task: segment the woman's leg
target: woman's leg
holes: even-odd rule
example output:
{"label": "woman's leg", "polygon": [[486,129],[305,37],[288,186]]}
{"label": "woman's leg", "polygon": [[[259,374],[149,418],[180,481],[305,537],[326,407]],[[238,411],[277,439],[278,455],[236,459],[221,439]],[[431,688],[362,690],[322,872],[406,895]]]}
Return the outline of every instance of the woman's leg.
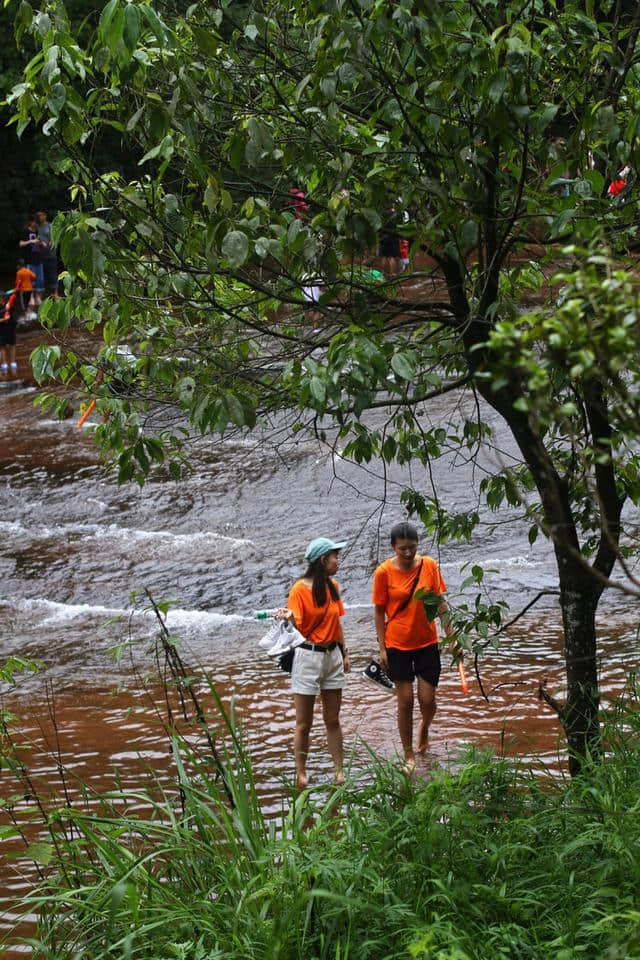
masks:
{"label": "woman's leg", "polygon": [[428,742],[429,727],[436,713],[436,687],[418,675],[418,700],[422,718],[420,724],[417,751],[423,753],[426,749]]}
{"label": "woman's leg", "polygon": [[323,717],[327,732],[328,748],[334,764],[335,774],[335,783],[340,784],[344,783],[343,764],[343,738],[339,718],[342,693],[342,689],[323,689],[321,693],[323,713]]}
{"label": "woman's leg", "polygon": [[307,788],[308,780],[306,772],[306,765],[309,746],[309,739],[313,718],[315,695],[294,694],[294,702],[296,714],[296,721],[294,741],[294,751],[296,770],[296,787],[301,790]]}
{"label": "woman's leg", "polygon": [[410,772],[415,766],[415,760],[413,748],[413,716],[414,694],[412,681],[396,680],[395,682],[397,701],[397,716],[398,728],[405,757],[405,767]]}

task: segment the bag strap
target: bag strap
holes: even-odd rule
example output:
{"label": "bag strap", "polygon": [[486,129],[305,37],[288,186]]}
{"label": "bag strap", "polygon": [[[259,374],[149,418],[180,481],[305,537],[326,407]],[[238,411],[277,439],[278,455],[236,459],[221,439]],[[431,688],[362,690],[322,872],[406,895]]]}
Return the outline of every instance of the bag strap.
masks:
{"label": "bag strap", "polygon": [[387,624],[405,610],[412,598],[417,586],[420,576],[423,563],[423,557],[420,561],[417,572],[411,584],[409,592],[406,598],[394,612],[386,621]]}

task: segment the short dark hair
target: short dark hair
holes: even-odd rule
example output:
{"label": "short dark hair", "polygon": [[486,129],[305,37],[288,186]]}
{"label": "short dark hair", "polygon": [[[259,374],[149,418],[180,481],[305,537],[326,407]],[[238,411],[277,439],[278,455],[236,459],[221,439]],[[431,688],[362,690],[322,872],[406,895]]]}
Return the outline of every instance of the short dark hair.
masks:
{"label": "short dark hair", "polygon": [[21,268],[25,266],[25,262],[24,259],[20,258],[21,259],[18,259],[16,263],[18,268]]}
{"label": "short dark hair", "polygon": [[397,541],[401,539],[405,539],[414,541],[417,543],[419,539],[417,528],[412,524],[406,521],[404,521],[394,525],[392,528],[390,533],[391,545],[394,546]]}

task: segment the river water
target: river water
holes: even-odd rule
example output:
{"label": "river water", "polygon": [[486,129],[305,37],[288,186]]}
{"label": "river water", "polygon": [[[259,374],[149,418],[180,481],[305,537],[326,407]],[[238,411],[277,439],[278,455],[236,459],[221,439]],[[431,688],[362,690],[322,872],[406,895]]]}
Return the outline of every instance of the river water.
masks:
{"label": "river water", "polygon": [[[151,721],[140,679],[154,667],[148,639],[156,633],[156,620],[129,599],[133,590],[173,601],[167,620],[188,666],[208,672],[225,704],[234,696],[267,809],[278,810],[291,780],[292,709],[286,679],[256,647],[266,626],[253,619],[253,610],[282,604],[292,580],[302,572],[304,545],[318,534],[348,541],[338,577],[346,606],[345,631],[354,658],[342,712],[347,751],[355,776],[366,774],[368,755],[364,743],[388,758],[398,751],[392,696],[370,685],[360,674],[375,646],[369,600],[372,570],[389,552],[387,530],[403,515],[399,498],[402,482],[427,490],[427,477],[419,470],[357,468],[309,437],[286,443],[277,426],[222,441],[200,440],[192,450],[193,472],[179,483],[155,476],[143,488],[118,486],[99,464],[89,429],[77,430],[74,420],[56,422],[34,409],[35,387],[28,380],[0,387],[0,570],[0,664],[13,654],[42,661],[44,671],[3,690],[2,705],[20,716],[20,733],[34,744],[28,751],[38,782],[53,787],[59,757],[73,774],[98,789],[109,785],[112,767],[118,767],[123,785],[135,783],[144,767],[164,772],[169,768],[166,739]],[[563,770],[557,720],[536,696],[540,681],[561,698],[563,669],[558,608],[554,597],[544,597],[479,663],[489,703],[485,702],[472,675],[470,695],[464,697],[447,656],[429,751],[423,765],[449,762],[463,742],[510,750]],[[527,544],[528,525],[508,512],[491,514],[481,510],[482,522],[471,543],[421,547],[438,558],[453,601],[469,562],[483,562],[492,597],[509,601],[514,613],[542,591],[556,586],[552,549],[545,543]],[[619,693],[629,672],[638,669],[637,602],[610,590],[601,603],[600,635],[602,692]],[[491,461],[515,457],[514,445],[493,415],[487,415],[496,428],[495,451],[474,467],[450,456],[433,467],[443,505],[463,510],[478,502],[478,485]],[[312,783],[323,784],[331,778],[320,722],[315,724],[309,767]],[[451,394],[431,404],[423,416],[444,426],[464,415],[460,398]],[[4,892],[13,895],[30,881],[29,867],[21,861],[4,862]],[[115,660],[113,650],[130,636],[137,640],[134,656]],[[36,333],[21,338],[19,357],[22,363],[35,344]],[[56,745],[51,702],[60,741],[52,753],[44,748]],[[161,699],[151,680],[150,693]]]}

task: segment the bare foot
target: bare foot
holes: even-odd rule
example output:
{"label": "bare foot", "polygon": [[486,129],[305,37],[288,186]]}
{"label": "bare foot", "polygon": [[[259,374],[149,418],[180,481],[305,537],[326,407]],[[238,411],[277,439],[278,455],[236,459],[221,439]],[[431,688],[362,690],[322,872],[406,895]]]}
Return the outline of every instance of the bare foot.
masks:
{"label": "bare foot", "polygon": [[341,786],[345,784],[345,779],[344,774],[342,770],[336,771],[334,781],[337,786]]}
{"label": "bare foot", "polygon": [[420,722],[417,750],[417,752],[423,754],[427,749],[429,737],[429,726],[425,724],[424,720]]}
{"label": "bare foot", "polygon": [[298,772],[296,776],[296,788],[299,790],[303,790],[307,788],[308,784],[308,778],[305,772]]}
{"label": "bare foot", "polygon": [[416,762],[413,756],[405,759],[402,769],[402,771],[406,776],[410,777],[415,770],[416,766]]}

